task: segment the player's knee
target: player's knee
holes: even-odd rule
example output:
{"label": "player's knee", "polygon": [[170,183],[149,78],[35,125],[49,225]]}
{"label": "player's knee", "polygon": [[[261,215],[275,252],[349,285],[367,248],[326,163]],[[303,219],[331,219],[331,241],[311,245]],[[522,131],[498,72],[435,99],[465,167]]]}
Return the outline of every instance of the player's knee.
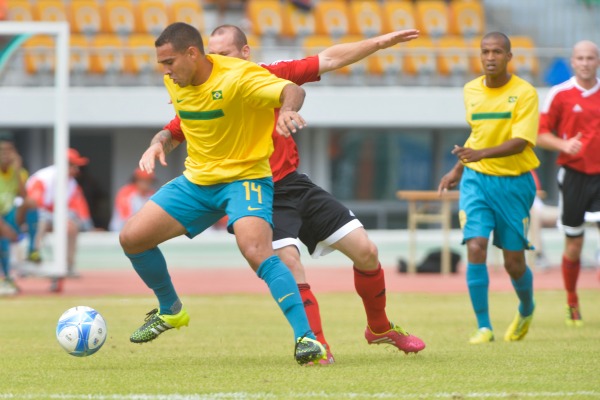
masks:
{"label": "player's knee", "polygon": [[303,267],[301,263],[299,255],[295,248],[287,251],[276,251],[276,253],[284,264],[288,267],[294,276],[296,276],[298,272],[303,272]]}
{"label": "player's knee", "polygon": [[139,248],[139,241],[134,231],[126,223],[125,225],[119,234],[119,240],[120,244],[126,254],[127,253],[134,254],[140,251]]}
{"label": "player's knee", "polygon": [[360,270],[369,270],[376,269],[379,263],[378,252],[378,248],[372,241],[368,240],[360,247],[360,251],[354,259],[355,267]]}
{"label": "player's knee", "polygon": [[475,239],[472,239],[467,242],[468,257],[471,262],[480,263],[484,263],[486,259],[487,255],[487,241],[485,245],[480,241]]}

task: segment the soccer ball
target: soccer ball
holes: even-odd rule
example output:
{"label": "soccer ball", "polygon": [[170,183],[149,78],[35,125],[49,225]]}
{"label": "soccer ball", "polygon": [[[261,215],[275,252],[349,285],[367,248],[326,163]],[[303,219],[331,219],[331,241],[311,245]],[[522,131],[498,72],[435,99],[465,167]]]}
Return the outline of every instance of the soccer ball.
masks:
{"label": "soccer ball", "polygon": [[107,327],[104,319],[97,311],[92,308],[84,306],[78,306],[69,309],[63,313],[59,319],[56,330],[56,336],[59,343],[63,349],[73,356],[82,357],[88,356],[93,354],[99,350],[105,342],[107,334]]}

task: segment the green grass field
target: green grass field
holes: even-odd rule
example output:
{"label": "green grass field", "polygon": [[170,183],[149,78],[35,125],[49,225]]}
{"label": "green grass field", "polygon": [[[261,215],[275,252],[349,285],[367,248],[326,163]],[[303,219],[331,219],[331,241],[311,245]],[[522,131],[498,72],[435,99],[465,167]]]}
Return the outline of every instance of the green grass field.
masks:
{"label": "green grass field", "polygon": [[[228,399],[509,399],[581,399],[600,398],[600,316],[597,311],[600,295],[598,291],[583,291],[581,297],[586,325],[582,328],[567,328],[563,322],[563,292],[541,291],[536,294],[537,308],[531,331],[523,342],[507,343],[502,340],[504,331],[514,316],[517,302],[513,293],[492,293],[490,303],[497,341],[488,345],[472,346],[466,340],[476,325],[466,294],[391,294],[388,298],[388,312],[391,318],[425,340],[427,348],[417,355],[407,356],[386,346],[368,346],[362,336],[365,324],[361,301],[355,294],[326,294],[319,296],[326,334],[336,357],[336,364],[328,367],[300,367],[294,362],[292,333],[271,298],[265,295],[196,296],[183,299],[192,317],[189,328],[168,332],[151,344],[135,345],[128,342],[129,335],[143,320],[144,314],[155,305],[151,297],[118,298],[112,297],[70,298],[51,297],[0,299],[0,399],[137,399],[141,400]],[[88,305],[100,311],[107,321],[109,336],[103,348],[93,356],[80,358],[70,356],[60,348],[55,338],[55,325],[62,311],[76,305]]]}

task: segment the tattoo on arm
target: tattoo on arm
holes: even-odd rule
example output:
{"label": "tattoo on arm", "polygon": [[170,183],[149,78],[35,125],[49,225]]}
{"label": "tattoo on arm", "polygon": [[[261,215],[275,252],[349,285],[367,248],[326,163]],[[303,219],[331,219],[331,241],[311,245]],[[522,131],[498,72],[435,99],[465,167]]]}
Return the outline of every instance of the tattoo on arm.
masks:
{"label": "tattoo on arm", "polygon": [[176,146],[174,145],[171,132],[168,130],[162,130],[156,134],[153,138],[151,142],[151,146],[157,143],[161,144],[165,153],[166,154],[170,153]]}

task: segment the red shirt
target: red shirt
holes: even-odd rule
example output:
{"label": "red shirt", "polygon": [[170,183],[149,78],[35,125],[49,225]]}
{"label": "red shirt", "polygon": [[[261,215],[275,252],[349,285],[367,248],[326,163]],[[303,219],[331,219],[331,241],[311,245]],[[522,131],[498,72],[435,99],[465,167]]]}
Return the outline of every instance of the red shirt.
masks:
{"label": "red shirt", "polygon": [[539,134],[547,134],[551,132],[564,139],[575,137],[580,131],[581,135],[582,148],[576,155],[570,155],[560,151],[557,161],[559,165],[565,166],[583,173],[591,175],[600,174],[600,78],[592,89],[586,90],[578,85],[574,77],[567,81],[551,88],[541,111],[539,129]]}
{"label": "red shirt", "polygon": [[[290,81],[298,85],[306,83],[320,80],[319,71],[319,63],[318,56],[312,56],[299,60],[290,60],[278,61],[271,64],[258,64],[276,76]],[[287,138],[279,135],[274,128],[273,135],[274,151],[270,158],[270,163],[275,183],[297,169],[299,162],[299,158],[297,148],[295,141],[291,136]],[[182,142],[186,139],[180,127],[180,120],[178,115],[163,128],[170,131],[173,139]],[[277,120],[279,109],[275,110],[275,120]]]}

